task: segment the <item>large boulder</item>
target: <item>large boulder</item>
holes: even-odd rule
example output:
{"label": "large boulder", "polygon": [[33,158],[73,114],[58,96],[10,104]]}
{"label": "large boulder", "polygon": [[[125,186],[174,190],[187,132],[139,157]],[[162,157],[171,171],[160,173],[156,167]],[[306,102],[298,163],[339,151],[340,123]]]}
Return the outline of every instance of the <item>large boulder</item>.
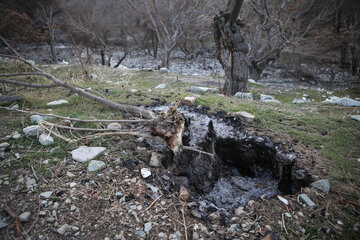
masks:
{"label": "large boulder", "polygon": [[273,96],[262,94],[260,94],[260,101],[266,103],[280,103],[280,101],[276,100]]}
{"label": "large boulder", "polygon": [[347,97],[340,98],[335,96],[334,96],[325,100],[324,103],[336,104],[338,105],[350,107],[360,107],[360,101],[358,101],[351,99]]}
{"label": "large boulder", "polygon": [[24,134],[28,137],[30,137],[37,136],[42,130],[42,128],[38,125],[31,125],[33,126],[29,126],[23,129]]}
{"label": "large boulder", "polygon": [[237,92],[234,96],[235,98],[246,99],[252,100],[254,99],[253,94],[254,93],[247,93],[241,92]]}

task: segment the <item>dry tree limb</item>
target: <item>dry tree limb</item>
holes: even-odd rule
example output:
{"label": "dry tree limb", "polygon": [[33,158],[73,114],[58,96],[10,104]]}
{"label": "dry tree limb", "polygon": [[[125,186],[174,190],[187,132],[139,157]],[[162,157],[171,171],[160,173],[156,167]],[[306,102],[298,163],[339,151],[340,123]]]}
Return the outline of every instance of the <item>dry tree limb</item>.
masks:
{"label": "dry tree limb", "polygon": [[70,84],[57,78],[51,74],[47,73],[38,67],[32,64],[21,57],[19,53],[16,52],[4,38],[0,36],[0,39],[14,52],[16,56],[0,54],[1,57],[10,58],[21,61],[29,66],[37,72],[17,73],[17,76],[30,75],[42,76],[53,81],[57,86],[63,87],[69,90],[74,93],[76,93],[81,96],[88,98],[115,109],[128,114],[132,116],[136,116],[141,118],[152,119],[156,118],[158,116],[153,112],[139,107],[123,104],[117,103],[112,101],[95,95],[88,92],[83,89]]}
{"label": "dry tree limb", "polygon": [[58,85],[54,83],[52,84],[38,84],[23,82],[11,80],[5,79],[0,79],[0,83],[4,83],[12,85],[27,87],[34,88],[48,88],[57,87]]}
{"label": "dry tree limb", "polygon": [[151,122],[154,120],[136,119],[132,119],[126,120],[128,119],[120,120],[114,120],[94,119],[83,119],[66,117],[53,114],[46,114],[38,112],[32,111],[28,111],[19,109],[15,109],[6,107],[1,107],[0,105],[0,109],[5,109],[11,111],[15,111],[23,113],[40,115],[43,116],[52,117],[61,119],[65,120],[83,122],[95,122],[114,123],[112,122],[119,123],[136,123],[147,122]]}

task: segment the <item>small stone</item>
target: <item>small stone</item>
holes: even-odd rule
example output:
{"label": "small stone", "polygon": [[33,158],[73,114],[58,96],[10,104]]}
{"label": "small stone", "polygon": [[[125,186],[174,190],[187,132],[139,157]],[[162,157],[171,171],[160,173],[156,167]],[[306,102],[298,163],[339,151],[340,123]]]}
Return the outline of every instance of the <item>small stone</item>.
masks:
{"label": "small stone", "polygon": [[344,225],[342,221],[338,220],[337,223],[337,224],[342,226],[343,225]]}
{"label": "small stone", "polygon": [[195,104],[197,98],[195,97],[186,97],[181,101],[185,104],[191,106]]}
{"label": "small stone", "polygon": [[54,101],[47,103],[47,106],[57,106],[58,105],[70,103],[66,100],[57,100],[59,101]]}
{"label": "small stone", "polygon": [[39,143],[40,141],[41,145],[46,146],[48,146],[54,143],[54,141],[53,137],[52,137],[47,134],[41,134],[39,138]]}
{"label": "small stone", "polygon": [[190,193],[188,191],[186,187],[182,186],[181,185],[179,197],[182,201],[186,202],[189,198],[190,197]]}
{"label": "small stone", "polygon": [[118,234],[114,236],[114,239],[117,240],[125,240],[124,236],[122,234]]}
{"label": "small stone", "polygon": [[252,200],[251,199],[248,203],[248,206],[251,207],[254,205],[256,201]]}
{"label": "small stone", "polygon": [[57,231],[60,235],[64,235],[66,231],[70,230],[69,229],[69,225],[67,224],[62,225],[59,229],[58,227]]}
{"label": "small stone", "polygon": [[299,104],[308,103],[311,101],[304,99],[299,99],[295,98],[292,102],[294,104]]}
{"label": "small stone", "polygon": [[360,115],[349,115],[350,118],[360,122]]}
{"label": "small stone", "polygon": [[79,231],[80,228],[76,226],[74,226],[73,225],[72,230],[75,232]]}
{"label": "small stone", "polygon": [[272,227],[269,225],[265,225],[265,229],[269,231],[272,231]]}
{"label": "small stone", "polygon": [[160,68],[159,71],[160,73],[165,74],[163,73],[168,73],[169,71],[167,68],[163,67],[164,68]]}
{"label": "small stone", "polygon": [[121,130],[122,127],[121,124],[117,123],[111,123],[107,125],[107,129],[116,130]]}
{"label": "small stone", "polygon": [[284,215],[289,218],[291,218],[292,217],[290,213],[288,212],[287,211]]}
{"label": "small stone", "polygon": [[144,231],[140,230],[136,230],[136,234],[140,236],[141,237],[145,237],[146,235],[146,233]]}
{"label": "small stone", "polygon": [[214,93],[217,92],[217,89],[215,88],[197,87],[199,86],[191,86],[189,89],[189,91],[197,93],[201,93],[210,92]]}
{"label": "small stone", "polygon": [[67,172],[66,175],[71,178],[74,177],[76,176],[72,173],[70,172]]}
{"label": "small stone", "polygon": [[150,159],[149,165],[153,167],[161,167],[160,155],[158,153],[154,152],[153,151]]}
{"label": "small stone", "polygon": [[311,207],[315,207],[317,205],[313,202],[312,202],[310,198],[305,194],[300,194],[299,197],[299,199],[303,201],[307,206]]}
{"label": "small stone", "polygon": [[41,121],[43,121],[47,118],[39,115],[33,115],[31,116],[30,117],[30,121],[33,123],[37,123]]}
{"label": "small stone", "polygon": [[130,91],[131,93],[135,93],[139,91],[136,89],[131,89]]}
{"label": "small stone", "polygon": [[289,201],[281,196],[279,195],[277,195],[278,199],[286,205],[289,205]]}
{"label": "small stone", "polygon": [[102,169],[106,166],[105,162],[96,160],[91,160],[88,166],[88,171],[91,172],[97,171]]}
{"label": "small stone", "polygon": [[296,213],[301,217],[304,217],[304,214],[301,212]]}
{"label": "small stone", "polygon": [[321,180],[311,183],[311,186],[327,194],[329,193],[330,189],[330,184],[328,180]]}
{"label": "small stone", "polygon": [[181,240],[182,238],[182,234],[178,231],[174,233],[169,235],[169,240]]}
{"label": "small stone", "polygon": [[73,205],[70,207],[70,211],[74,211],[78,208],[77,207]]}
{"label": "small stone", "polygon": [[45,160],[42,162],[44,165],[48,165],[49,164],[49,160]]}
{"label": "small stone", "polygon": [[0,148],[6,148],[10,146],[10,144],[6,142],[0,144]]}
{"label": "small stone", "polygon": [[28,137],[30,137],[37,136],[41,131],[41,127],[38,125],[31,125],[33,126],[29,126],[23,129],[24,134]]}
{"label": "small stone", "polygon": [[142,168],[141,170],[141,174],[143,178],[149,178],[147,177],[151,176],[151,171],[150,170],[146,168]]}
{"label": "small stone", "polygon": [[46,191],[48,192],[44,192],[40,194],[40,196],[46,199],[50,198],[53,193],[53,191]]}
{"label": "small stone", "polygon": [[15,132],[12,136],[13,139],[17,139],[21,138],[21,134],[20,134],[16,132],[16,134]]}
{"label": "small stone", "polygon": [[239,207],[235,209],[235,216],[239,217],[245,213],[247,212],[245,212],[243,207]]}
{"label": "small stone", "polygon": [[193,232],[193,240],[199,240],[200,238],[199,234],[197,232]]}
{"label": "small stone", "polygon": [[253,94],[253,93],[238,92],[233,96],[236,98],[245,99],[252,100],[254,99]]}
{"label": "small stone", "polygon": [[13,105],[11,108],[14,109],[19,109],[20,108],[18,104]]}
{"label": "small stone", "polygon": [[119,191],[118,193],[117,191],[115,195],[117,199],[120,199],[123,195],[123,193]]}
{"label": "small stone", "polygon": [[98,75],[94,73],[90,74],[90,77],[93,79],[97,79],[98,77]]}
{"label": "small stone", "polygon": [[19,215],[19,220],[22,222],[27,222],[29,220],[31,213],[29,212],[25,212]]}
{"label": "small stone", "polygon": [[144,230],[148,235],[151,230],[152,228],[152,223],[150,222],[146,223],[145,222],[144,228]]}
{"label": "small stone", "polygon": [[196,210],[192,210],[191,212],[192,216],[196,217],[197,218],[201,218],[201,216]]}
{"label": "small stone", "polygon": [[260,94],[260,102],[269,103],[280,103],[280,101],[276,100],[275,99],[273,96],[262,94]]}
{"label": "small stone", "polygon": [[156,193],[160,190],[158,188],[150,184],[147,184],[148,187],[155,193]]}
{"label": "small stone", "polygon": [[255,116],[249,113],[245,112],[237,112],[233,113],[234,117],[236,117],[247,123],[249,123],[253,122],[253,121],[255,118]]}
{"label": "small stone", "polygon": [[70,188],[72,188],[76,186],[78,184],[75,182],[73,182],[69,184]]}
{"label": "small stone", "polygon": [[94,147],[80,146],[80,147],[72,151],[72,158],[77,161],[80,162],[86,162],[95,158],[106,151],[106,148],[104,147]]}
{"label": "small stone", "polygon": [[45,211],[40,211],[39,214],[41,216],[46,216],[47,212]]}
{"label": "small stone", "polygon": [[157,89],[165,89],[166,88],[166,84],[161,84],[156,87],[154,88]]}
{"label": "small stone", "polygon": [[50,223],[54,223],[55,222],[55,218],[53,217],[49,217],[45,220]]}

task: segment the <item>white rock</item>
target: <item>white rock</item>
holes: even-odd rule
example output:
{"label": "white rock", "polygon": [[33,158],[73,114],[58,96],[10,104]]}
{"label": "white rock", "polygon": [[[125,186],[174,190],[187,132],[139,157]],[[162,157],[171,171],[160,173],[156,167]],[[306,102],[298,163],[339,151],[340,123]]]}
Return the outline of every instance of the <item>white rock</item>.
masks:
{"label": "white rock", "polygon": [[300,194],[299,197],[299,199],[303,201],[304,203],[310,207],[314,207],[317,205],[313,202],[312,202],[310,198],[305,194]]}
{"label": "white rock", "polygon": [[191,86],[189,89],[189,91],[197,93],[201,93],[210,92],[214,93],[218,91],[217,90],[216,88],[198,87],[199,86]]}
{"label": "white rock", "polygon": [[159,69],[160,73],[168,73],[169,72],[167,68],[164,67]]}
{"label": "white rock", "polygon": [[46,191],[48,192],[44,192],[40,194],[40,196],[47,199],[50,198],[53,193],[53,191]]}
{"label": "white rock", "polygon": [[8,148],[6,147],[10,146],[10,144],[6,142],[0,144],[0,148]]}
{"label": "white rock", "polygon": [[33,115],[31,116],[30,117],[30,121],[33,123],[38,123],[39,121],[43,121],[47,118],[39,115]]}
{"label": "white rock", "polygon": [[122,128],[121,124],[117,123],[111,123],[107,125],[107,129],[116,130],[121,130],[121,126]]}
{"label": "white rock", "polygon": [[66,173],[67,176],[73,178],[71,177],[75,177],[75,175],[73,173],[69,172]]}
{"label": "white rock", "polygon": [[260,101],[266,103],[280,103],[280,101],[276,100],[273,96],[262,94],[260,94]]}
{"label": "white rock", "polygon": [[161,84],[156,87],[154,88],[157,89],[165,89],[166,88],[166,84]]}
{"label": "white rock", "polygon": [[55,106],[63,104],[65,104],[70,103],[66,100],[59,100],[57,101],[53,101],[46,104],[49,106]]}
{"label": "white rock", "polygon": [[192,97],[188,96],[190,97],[185,97],[182,101],[184,104],[189,105],[191,106],[195,104],[197,98],[196,97]]}
{"label": "white rock", "polygon": [[360,122],[360,115],[349,115],[350,118]]}
{"label": "white rock", "polygon": [[309,103],[311,101],[309,101],[305,99],[306,100],[302,99],[298,99],[296,98],[291,102],[295,104]]}
{"label": "white rock", "polygon": [[73,205],[70,207],[70,211],[74,211],[78,208],[74,205]]}
{"label": "white rock", "polygon": [[248,82],[251,83],[256,83],[256,81],[252,79],[248,79]]}
{"label": "white rock", "polygon": [[286,205],[289,205],[289,201],[281,196],[279,195],[277,195],[278,199]]}
{"label": "white rock", "polygon": [[38,125],[31,125],[33,126],[29,126],[23,129],[24,134],[28,137],[37,136],[41,131],[42,130],[40,126]]}
{"label": "white rock", "polygon": [[76,182],[72,182],[69,184],[70,188],[76,187],[75,186],[78,184]]}
{"label": "white rock", "polygon": [[252,100],[254,99],[253,94],[253,93],[237,92],[234,96],[235,98],[246,99]]}
{"label": "white rock", "polygon": [[97,171],[102,169],[107,165],[104,162],[95,160],[91,160],[88,166],[88,171],[91,172]]}
{"label": "white rock", "polygon": [[64,235],[67,230],[69,230],[69,228],[70,228],[68,224],[66,224],[62,225],[59,229],[58,227],[57,231],[60,235]]}
{"label": "white rock", "polygon": [[360,101],[358,101],[351,99],[347,97],[341,98],[334,96],[325,100],[324,103],[336,104],[338,105],[352,107],[350,106],[356,107],[360,107]]}
{"label": "white rock", "polygon": [[139,90],[133,89],[131,89],[130,92],[135,93]]}
{"label": "white rock", "polygon": [[29,220],[31,213],[29,212],[25,212],[19,215],[19,220],[22,222],[27,222]]}
{"label": "white rock", "polygon": [[144,230],[148,235],[151,230],[152,228],[152,223],[150,222],[148,222],[144,224]]}
{"label": "white rock", "polygon": [[104,147],[94,147],[80,146],[80,147],[72,151],[72,158],[77,161],[80,162],[86,162],[95,158],[106,151],[106,148]]}
{"label": "white rock", "polygon": [[233,114],[235,118],[236,117],[240,119],[245,122],[250,123],[255,119],[255,116],[249,113],[245,112],[237,112]]}
{"label": "white rock", "polygon": [[243,207],[239,207],[235,209],[235,216],[239,217],[245,213],[247,212],[245,212]]}
{"label": "white rock", "polygon": [[16,132],[16,134],[15,132],[12,136],[13,139],[17,139],[21,138],[21,134],[20,134]]}
{"label": "white rock", "polygon": [[54,141],[53,137],[52,137],[47,134],[41,134],[39,138],[39,143],[40,141],[41,145],[46,146],[48,146],[54,143]]}
{"label": "white rock", "polygon": [[98,75],[94,73],[89,75],[91,76],[90,77],[93,79],[97,79],[98,77]]}
{"label": "white rock", "polygon": [[142,168],[141,170],[141,174],[143,178],[147,178],[151,175],[151,171],[150,170],[146,168]]}
{"label": "white rock", "polygon": [[19,109],[20,108],[18,104],[16,104],[10,107],[13,109]]}
{"label": "white rock", "polygon": [[150,159],[149,165],[153,167],[161,167],[161,163],[160,158],[161,157],[158,153],[154,152],[153,151]]}

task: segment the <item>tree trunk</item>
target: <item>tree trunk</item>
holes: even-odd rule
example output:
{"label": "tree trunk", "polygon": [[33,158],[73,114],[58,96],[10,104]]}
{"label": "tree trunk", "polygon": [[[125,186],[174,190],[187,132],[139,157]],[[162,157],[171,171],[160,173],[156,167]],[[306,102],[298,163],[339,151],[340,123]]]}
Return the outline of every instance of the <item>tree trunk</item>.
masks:
{"label": "tree trunk", "polygon": [[106,61],[105,58],[105,51],[104,50],[100,50],[101,60],[102,65],[105,66]]}
{"label": "tree trunk", "polygon": [[[225,72],[225,78],[224,93],[229,96],[241,91],[246,92],[247,90],[247,84],[249,72],[248,61],[247,56],[248,48],[245,43],[241,31],[242,24],[240,20],[237,20],[243,1],[235,0],[228,0],[227,11],[214,18],[214,36],[217,49],[217,57]],[[224,50],[227,50],[230,54],[230,61],[224,56]]]}
{"label": "tree trunk", "polygon": [[165,49],[165,54],[162,60],[162,62],[161,66],[164,67],[169,68],[169,63],[171,50],[167,49]]}
{"label": "tree trunk", "polygon": [[54,45],[54,41],[50,41],[49,44],[50,48],[51,58],[53,63],[56,64],[58,63],[57,59],[56,52]]}

